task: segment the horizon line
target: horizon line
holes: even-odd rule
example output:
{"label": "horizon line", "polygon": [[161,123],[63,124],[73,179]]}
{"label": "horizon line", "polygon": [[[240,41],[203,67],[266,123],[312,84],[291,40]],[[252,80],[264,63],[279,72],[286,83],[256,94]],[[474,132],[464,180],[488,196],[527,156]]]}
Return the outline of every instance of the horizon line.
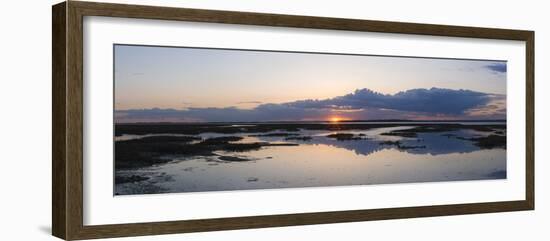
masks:
{"label": "horizon line", "polygon": [[463,119],[451,120],[453,119],[445,120],[432,120],[428,119],[424,120],[397,119],[383,119],[365,120],[346,120],[334,121],[326,120],[294,121],[221,121],[199,122],[170,121],[152,122],[114,122],[115,126],[117,124],[217,124],[240,123],[248,123],[252,124],[265,123],[309,123],[313,122],[322,123],[335,123],[358,122],[443,122],[441,123],[450,122],[507,122],[507,119]]}

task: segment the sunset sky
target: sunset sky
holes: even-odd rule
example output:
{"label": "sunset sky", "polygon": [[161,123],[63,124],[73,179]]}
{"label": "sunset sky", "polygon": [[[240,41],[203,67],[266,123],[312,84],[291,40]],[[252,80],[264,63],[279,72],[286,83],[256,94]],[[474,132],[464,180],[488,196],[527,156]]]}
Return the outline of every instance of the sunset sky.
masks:
{"label": "sunset sky", "polygon": [[156,122],[269,121],[329,120],[333,118],[349,119],[506,119],[506,61],[466,60],[324,54],[185,48],[115,45],[115,122]]}

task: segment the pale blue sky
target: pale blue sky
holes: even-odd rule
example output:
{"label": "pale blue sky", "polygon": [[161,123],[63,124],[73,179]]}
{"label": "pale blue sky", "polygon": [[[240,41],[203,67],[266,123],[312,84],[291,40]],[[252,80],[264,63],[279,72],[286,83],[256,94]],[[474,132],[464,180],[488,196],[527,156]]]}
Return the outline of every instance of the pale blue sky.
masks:
{"label": "pale blue sky", "polygon": [[323,99],[350,93],[357,89],[367,88],[381,93],[390,94],[409,89],[433,87],[455,89],[468,89],[487,93],[506,94],[506,74],[491,71],[486,66],[496,63],[489,61],[475,61],[415,58],[292,53],[206,49],[129,46],[117,45],[115,49],[116,69],[115,77],[117,109],[150,108],[167,108],[239,106],[241,102],[258,101],[272,103],[278,103],[304,99]]}
{"label": "pale blue sky", "polygon": [[462,89],[489,94],[506,95],[506,62],[496,61],[442,59],[345,55],[232,50],[115,45],[115,110],[148,109],[154,108],[184,110],[191,108],[222,108],[253,109],[263,104],[278,104],[308,99],[327,99],[352,93],[356,90],[365,88],[384,94],[395,94],[401,91],[422,88],[438,88],[456,90]]}

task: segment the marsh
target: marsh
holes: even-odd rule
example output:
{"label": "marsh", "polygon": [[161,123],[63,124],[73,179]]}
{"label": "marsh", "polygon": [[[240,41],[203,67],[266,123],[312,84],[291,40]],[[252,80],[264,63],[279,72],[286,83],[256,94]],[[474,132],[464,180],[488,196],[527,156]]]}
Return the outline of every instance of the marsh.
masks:
{"label": "marsh", "polygon": [[246,124],[232,123],[176,124],[117,124],[115,131],[115,195],[186,192],[219,191],[283,188],[430,182],[499,179],[506,179],[506,125],[502,122],[470,122],[462,123],[398,122],[320,122],[312,123],[297,122],[293,123],[262,123]]}
{"label": "marsh", "polygon": [[359,185],[393,185],[408,183],[493,180],[507,178],[507,67],[507,60],[464,59],[362,54],[310,52],[251,49],[207,48],[196,46],[158,46],[114,44],[114,97],[113,104],[114,146],[114,195],[202,192],[290,188],[305,188]]}

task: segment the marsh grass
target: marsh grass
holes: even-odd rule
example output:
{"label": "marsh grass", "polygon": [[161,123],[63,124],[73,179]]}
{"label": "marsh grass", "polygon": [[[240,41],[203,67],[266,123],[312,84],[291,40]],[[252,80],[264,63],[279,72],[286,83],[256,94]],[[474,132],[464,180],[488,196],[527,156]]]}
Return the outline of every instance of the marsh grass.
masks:
{"label": "marsh grass", "polygon": [[[276,143],[264,142],[236,143],[244,138],[240,136],[226,136],[203,139],[198,134],[209,132],[225,134],[230,133],[249,134],[259,137],[284,137],[284,140],[305,141],[311,140],[312,136],[301,136],[295,131],[308,130],[343,131],[324,136],[341,141],[349,141],[366,140],[366,135],[356,135],[352,133],[346,133],[345,130],[367,130],[373,128],[404,126],[414,126],[414,128],[383,133],[380,135],[396,136],[414,138],[420,133],[448,132],[463,129],[468,129],[493,133],[484,137],[465,138],[456,136],[448,135],[449,138],[456,138],[471,141],[481,149],[506,148],[506,125],[471,125],[449,124],[408,124],[404,123],[392,124],[302,124],[257,124],[244,127],[224,124],[116,124],[115,129],[116,135],[131,134],[139,135],[168,133],[173,134],[183,134],[183,136],[164,135],[152,136],[115,142],[115,169],[125,169],[145,167],[171,162],[174,156],[215,156],[214,151],[243,152],[255,150],[270,146],[297,146],[297,143]],[[382,141],[379,145],[393,145],[402,150],[418,148],[425,148],[425,146],[406,146],[397,141]],[[263,133],[263,132],[283,131],[285,132]]]}
{"label": "marsh grass", "polygon": [[363,138],[355,135],[351,133],[337,133],[333,134],[330,134],[325,137],[332,138],[333,138],[339,141],[359,140],[360,140],[364,139]]}

